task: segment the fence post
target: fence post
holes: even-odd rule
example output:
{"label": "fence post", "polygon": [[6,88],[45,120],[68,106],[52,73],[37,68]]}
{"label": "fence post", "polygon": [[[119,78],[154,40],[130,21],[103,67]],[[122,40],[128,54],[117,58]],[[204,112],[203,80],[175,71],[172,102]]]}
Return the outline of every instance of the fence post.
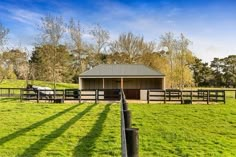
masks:
{"label": "fence post", "polygon": [[126,128],[131,128],[131,114],[130,110],[123,110],[124,117],[125,127]]}
{"label": "fence post", "polygon": [[78,95],[79,93],[78,97],[79,95],[79,103],[81,103],[81,90],[78,90]]}
{"label": "fence post", "polygon": [[63,89],[63,103],[65,100],[65,89]]}
{"label": "fence post", "polygon": [[210,98],[209,94],[210,94],[209,90],[207,90],[207,104],[209,104],[209,98]]}
{"label": "fence post", "polygon": [[37,92],[37,103],[39,103],[40,93],[38,89]]}
{"label": "fence post", "polygon": [[8,97],[10,97],[10,88],[8,88]]}
{"label": "fence post", "polygon": [[180,93],[181,91],[181,104],[183,104],[183,94],[181,89]]}
{"label": "fence post", "polygon": [[95,90],[95,104],[97,104],[97,98],[98,92],[97,94],[98,90]]}
{"label": "fence post", "polygon": [[127,151],[128,157],[139,157],[138,151],[139,147],[138,129],[136,128],[127,128],[126,130],[125,128],[126,135],[127,147]]}
{"label": "fence post", "polygon": [[236,89],[235,91],[235,100],[236,98]]}
{"label": "fence post", "polygon": [[191,89],[191,98],[190,96],[191,100],[191,105],[193,101],[193,91]]}
{"label": "fence post", "polygon": [[[226,97],[225,90],[223,91],[224,97],[223,96],[224,99],[224,105],[226,102]],[[235,92],[236,94],[236,91]],[[235,94],[235,96],[236,96],[236,95]]]}
{"label": "fence post", "polygon": [[147,90],[147,102],[149,105],[150,97],[150,90]]}
{"label": "fence post", "polygon": [[164,104],[166,104],[166,90],[164,90]]}
{"label": "fence post", "polygon": [[22,102],[22,97],[23,89],[20,89],[20,102]]}

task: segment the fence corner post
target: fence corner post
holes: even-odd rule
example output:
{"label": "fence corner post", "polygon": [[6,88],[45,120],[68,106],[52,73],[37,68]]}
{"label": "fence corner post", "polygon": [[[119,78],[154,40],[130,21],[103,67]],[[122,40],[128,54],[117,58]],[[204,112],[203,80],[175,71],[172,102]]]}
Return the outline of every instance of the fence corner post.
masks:
{"label": "fence corner post", "polygon": [[147,90],[147,102],[149,105],[150,99],[150,90]]}

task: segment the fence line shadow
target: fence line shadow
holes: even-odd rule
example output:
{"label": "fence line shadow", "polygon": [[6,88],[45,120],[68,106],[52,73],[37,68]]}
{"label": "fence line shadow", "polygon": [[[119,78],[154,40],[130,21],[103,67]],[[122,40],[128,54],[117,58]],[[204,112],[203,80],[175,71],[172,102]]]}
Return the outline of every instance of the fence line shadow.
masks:
{"label": "fence line shadow", "polygon": [[70,111],[79,106],[80,105],[74,105],[60,112],[49,117],[35,123],[29,126],[19,130],[4,137],[0,138],[0,145],[1,145],[20,136],[23,134],[24,134],[29,131],[34,129],[44,124],[57,118]]}
{"label": "fence line shadow", "polygon": [[[74,153],[73,154],[74,157],[82,156],[86,156],[87,157],[92,156],[92,151],[94,147],[94,145],[97,139],[101,134],[103,129],[103,125],[105,121],[110,110],[110,108],[111,104],[107,104],[104,109],[100,114],[94,125],[88,134],[85,136],[80,140],[79,140],[77,145],[74,149]],[[81,151],[82,149],[85,154],[80,153],[82,152]],[[85,149],[87,150],[84,150]]]}
{"label": "fence line shadow", "polygon": [[66,130],[80,119],[93,108],[96,104],[92,104],[94,105],[87,106],[84,110],[73,117],[68,121],[52,132],[48,135],[40,139],[34,143],[30,145],[30,147],[25,150],[19,157],[34,156],[41,152],[49,143],[53,142],[53,140],[63,134]]}

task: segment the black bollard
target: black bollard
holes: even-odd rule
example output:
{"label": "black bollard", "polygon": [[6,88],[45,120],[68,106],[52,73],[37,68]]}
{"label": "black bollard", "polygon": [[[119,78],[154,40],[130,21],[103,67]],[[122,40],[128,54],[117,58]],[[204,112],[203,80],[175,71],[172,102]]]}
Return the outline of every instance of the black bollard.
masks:
{"label": "black bollard", "polygon": [[126,135],[127,151],[128,157],[139,157],[138,148],[139,150],[139,145],[138,130],[137,128],[128,128],[124,131],[126,131]]}
{"label": "black bollard", "polygon": [[125,128],[131,128],[131,112],[129,110],[125,110],[123,111],[124,115]]}

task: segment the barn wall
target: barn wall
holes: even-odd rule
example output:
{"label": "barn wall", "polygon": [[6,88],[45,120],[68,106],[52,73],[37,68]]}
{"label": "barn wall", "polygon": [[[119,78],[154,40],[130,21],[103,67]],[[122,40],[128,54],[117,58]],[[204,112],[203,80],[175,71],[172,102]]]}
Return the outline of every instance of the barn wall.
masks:
{"label": "barn wall", "polygon": [[164,79],[160,78],[136,78],[138,79],[131,78],[127,78],[129,79],[124,79],[124,89],[162,89],[162,80]]}
{"label": "barn wall", "polygon": [[[163,89],[164,79],[162,78],[123,78],[123,88],[126,89]],[[82,78],[81,81],[82,81],[81,86],[82,89],[103,89],[103,79],[101,78]],[[119,78],[104,78],[104,89],[117,89],[121,88],[121,79]]]}
{"label": "barn wall", "polygon": [[89,78],[87,79],[82,79],[82,89],[102,89],[103,82],[102,79],[98,78]]}

